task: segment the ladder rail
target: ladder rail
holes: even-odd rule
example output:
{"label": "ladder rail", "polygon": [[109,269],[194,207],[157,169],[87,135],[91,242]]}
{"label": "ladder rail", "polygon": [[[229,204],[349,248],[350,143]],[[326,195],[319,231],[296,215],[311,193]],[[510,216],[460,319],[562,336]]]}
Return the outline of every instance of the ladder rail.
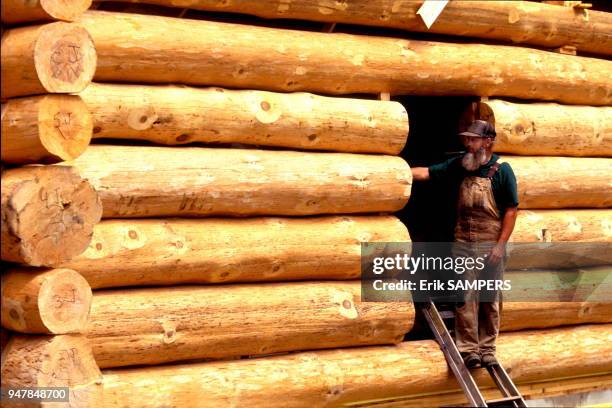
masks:
{"label": "ladder rail", "polygon": [[423,309],[424,314],[448,363],[471,406],[476,407],[487,407],[486,402],[476,383],[464,364],[461,356],[456,346],[434,304],[430,301]]}
{"label": "ladder rail", "polygon": [[495,406],[501,403],[511,403],[511,406],[519,408],[528,407],[520,392],[502,365],[498,363],[491,366],[486,367],[495,384],[504,397],[500,399],[487,402],[484,398],[479,388],[471,374],[465,365],[458,349],[443,320],[441,315],[433,301],[429,300],[420,308],[431,329],[443,353],[448,364],[456,378],[462,390],[466,396],[471,406],[476,407],[482,407]]}
{"label": "ladder rail", "polygon": [[517,397],[521,397],[513,403],[518,407],[527,407],[526,403],[520,392],[504,368],[501,364],[497,364],[487,368],[489,372],[496,382],[495,378],[497,377],[503,384],[503,388],[509,392],[510,396]]}

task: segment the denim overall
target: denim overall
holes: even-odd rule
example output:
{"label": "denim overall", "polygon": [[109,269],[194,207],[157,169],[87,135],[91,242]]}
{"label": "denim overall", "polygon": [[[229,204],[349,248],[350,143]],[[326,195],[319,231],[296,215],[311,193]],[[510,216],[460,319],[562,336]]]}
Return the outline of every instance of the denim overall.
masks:
{"label": "denim overall", "polygon": [[[461,247],[455,251],[455,256],[466,256],[475,257],[487,255],[500,236],[502,221],[494,198],[491,180],[499,167],[499,163],[494,163],[488,172],[487,177],[471,176],[465,178],[462,182],[459,193],[457,222],[455,228],[455,243],[470,243],[469,246]],[[495,353],[495,341],[499,330],[501,307],[501,293],[495,292],[489,295],[489,301],[480,302],[479,297],[483,295],[477,291],[468,289],[464,292],[465,302],[458,304],[456,309],[455,332],[457,347],[462,354],[473,352],[482,355]],[[466,270],[463,277],[470,280],[477,279],[489,279],[492,275],[496,279],[503,279],[504,258],[496,266],[480,270],[476,269]]]}

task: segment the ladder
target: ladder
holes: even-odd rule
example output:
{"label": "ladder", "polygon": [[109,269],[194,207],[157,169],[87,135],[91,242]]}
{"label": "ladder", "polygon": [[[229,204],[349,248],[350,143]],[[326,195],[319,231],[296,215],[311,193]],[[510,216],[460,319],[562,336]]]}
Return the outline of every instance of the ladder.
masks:
{"label": "ladder", "polygon": [[428,323],[444,355],[447,362],[472,407],[527,407],[527,406],[521,394],[501,364],[496,364],[486,368],[498,388],[504,397],[499,399],[486,401],[471,374],[465,365],[459,351],[444,322],[444,318],[452,319],[455,316],[453,311],[447,311],[439,312],[433,301],[430,300],[418,305]]}

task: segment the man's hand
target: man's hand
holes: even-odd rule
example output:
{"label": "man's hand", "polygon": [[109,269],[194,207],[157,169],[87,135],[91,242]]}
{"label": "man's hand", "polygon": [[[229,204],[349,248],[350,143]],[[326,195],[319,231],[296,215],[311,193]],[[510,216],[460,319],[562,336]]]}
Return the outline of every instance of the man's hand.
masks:
{"label": "man's hand", "polygon": [[425,167],[413,167],[415,168],[411,168],[412,176],[414,181],[424,181],[429,180],[430,177],[429,172],[429,168]]}
{"label": "man's hand", "polygon": [[492,249],[488,257],[488,261],[487,262],[492,265],[497,265],[505,255],[505,243],[497,243]]}

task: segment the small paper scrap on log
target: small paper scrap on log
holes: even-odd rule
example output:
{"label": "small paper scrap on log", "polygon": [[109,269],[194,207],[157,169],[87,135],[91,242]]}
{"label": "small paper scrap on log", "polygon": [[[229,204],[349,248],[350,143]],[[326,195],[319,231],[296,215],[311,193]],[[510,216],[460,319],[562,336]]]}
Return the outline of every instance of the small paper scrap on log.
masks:
{"label": "small paper scrap on log", "polygon": [[429,30],[433,24],[446,6],[449,0],[426,0],[416,13],[420,15]]}

